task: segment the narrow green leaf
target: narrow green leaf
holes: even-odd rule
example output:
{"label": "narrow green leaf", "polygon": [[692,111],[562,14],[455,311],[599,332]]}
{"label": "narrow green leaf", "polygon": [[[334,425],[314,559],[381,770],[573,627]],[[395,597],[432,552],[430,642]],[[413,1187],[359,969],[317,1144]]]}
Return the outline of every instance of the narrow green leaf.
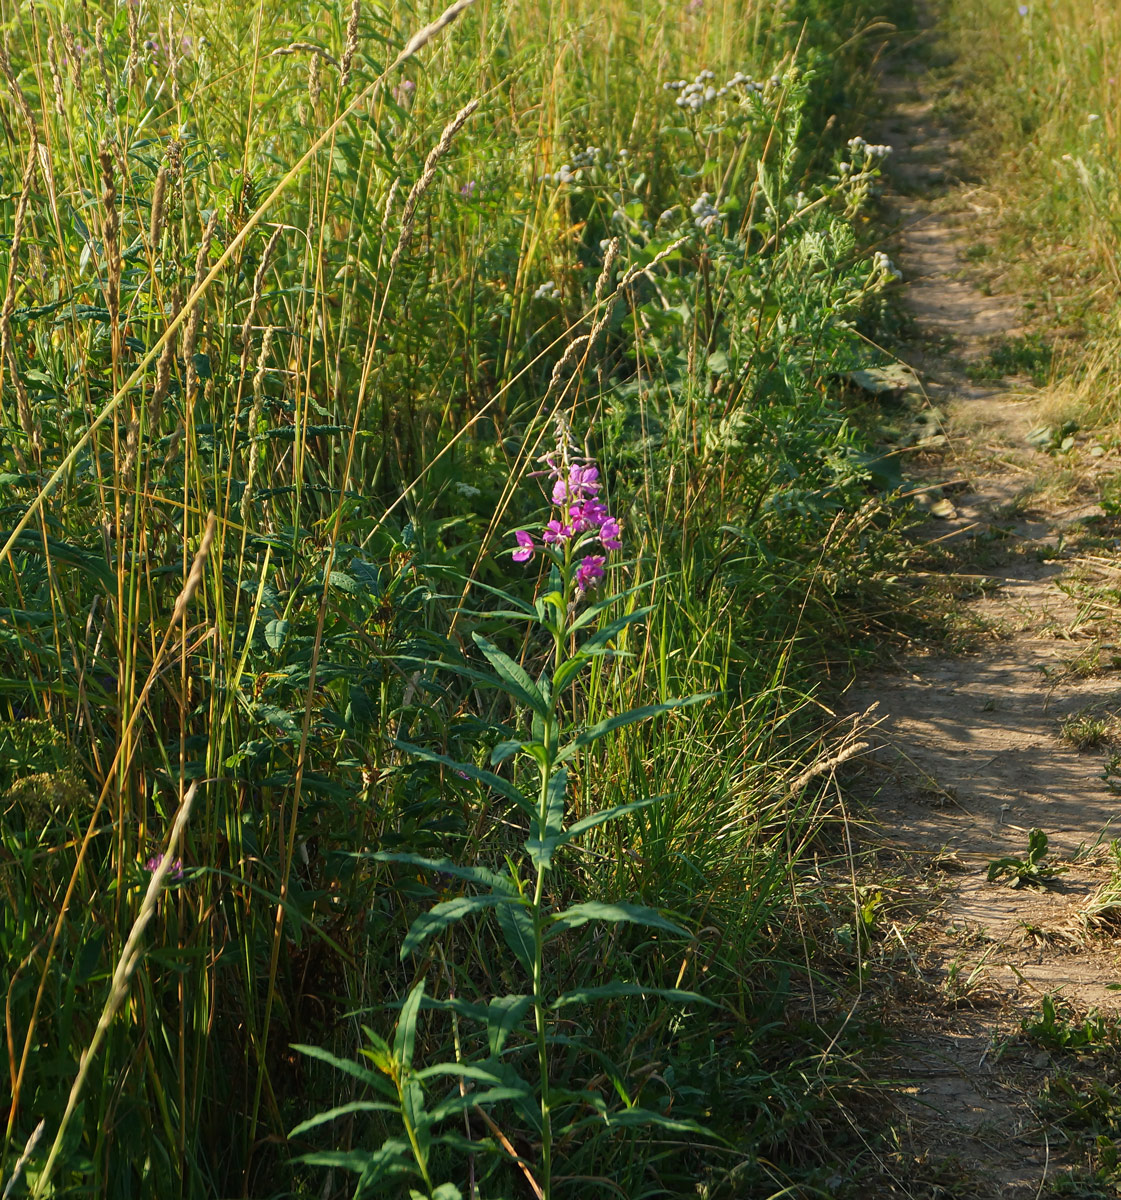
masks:
{"label": "narrow green leaf", "polygon": [[481,783],[506,797],[531,814],[535,812],[535,805],[508,781],[499,776],[471,764],[455,761],[448,757],[401,740],[395,739],[393,743],[396,748],[425,760],[443,765]]}
{"label": "narrow green leaf", "polygon": [[432,859],[417,855],[405,853],[378,851],[367,856],[375,861],[392,862],[415,866],[425,870],[464,879],[495,890],[513,890],[514,886],[508,878],[497,874],[485,868],[461,866],[448,859]]}
{"label": "narrow green leaf", "polygon": [[457,897],[438,904],[415,919],[403,943],[400,954],[402,960],[421,949],[428,939],[468,916],[503,905],[509,906],[510,898],[500,895],[489,894]]}
{"label": "narrow green leaf", "polygon": [[518,1089],[504,1086],[498,1086],[484,1090],[468,1092],[464,1094],[451,1096],[431,1111],[430,1116],[433,1123],[462,1112],[465,1109],[480,1105],[527,1099],[529,1094]]}
{"label": "narrow green leaf", "polygon": [[589,1003],[605,999],[653,996],[666,1000],[685,1003],[689,1002],[718,1007],[714,1002],[697,993],[674,988],[648,987],[640,984],[616,981],[607,984],[576,989],[564,993],[553,1001],[552,1007],[556,1009],[567,1005]]}
{"label": "narrow green leaf", "polygon": [[627,903],[609,903],[592,901],[578,904],[552,917],[550,936],[578,927],[590,921],[603,921],[615,923],[628,923],[661,929],[685,937],[689,936],[687,931],[661,915],[657,910],[644,906]]}
{"label": "narrow green leaf", "polygon": [[630,710],[606,719],[588,728],[559,752],[556,759],[558,763],[568,761],[582,748],[587,746],[617,729],[646,720],[670,711],[690,706],[712,699],[716,693],[706,693]]}
{"label": "narrow green leaf", "polygon": [[666,798],[664,795],[657,795],[598,811],[574,823],[564,831],[561,841],[566,843],[595,827],[651,805]]}
{"label": "narrow green leaf", "polygon": [[583,609],[569,628],[570,632],[575,632],[585,626],[594,622],[603,611],[614,606],[621,600],[638,592],[651,587],[655,584],[664,580],[667,576],[659,576],[607,597]]}
{"label": "narrow green leaf", "polygon": [[423,977],[411,990],[400,1011],[394,1039],[394,1055],[400,1065],[410,1069],[415,1046],[416,1025],[425,989],[425,981]]}
{"label": "narrow green leaf", "polygon": [[300,1053],[323,1062],[337,1070],[357,1079],[385,1095],[389,1096],[396,1100],[396,1091],[380,1074],[352,1060],[340,1058],[316,1046],[301,1044],[293,1044],[291,1048]]}
{"label": "narrow green leaf", "polygon": [[319,1126],[329,1123],[337,1118],[355,1113],[377,1111],[398,1112],[398,1105],[381,1102],[363,1101],[353,1101],[319,1114],[299,1124],[289,1132],[288,1137],[295,1138]]}
{"label": "narrow green leaf", "polygon": [[549,705],[531,677],[520,664],[507,655],[478,632],[472,634],[474,640],[503,682],[505,690],[545,718],[549,713]]}

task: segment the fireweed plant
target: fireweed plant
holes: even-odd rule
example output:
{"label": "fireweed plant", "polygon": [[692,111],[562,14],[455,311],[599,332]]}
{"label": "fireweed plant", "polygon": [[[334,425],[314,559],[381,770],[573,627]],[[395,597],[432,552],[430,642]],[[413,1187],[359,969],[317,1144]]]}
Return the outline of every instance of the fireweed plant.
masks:
{"label": "fireweed plant", "polygon": [[[651,907],[625,902],[586,901],[557,909],[546,887],[557,854],[600,825],[660,802],[662,796],[644,797],[568,819],[569,768],[583,751],[620,728],[711,697],[700,695],[631,709],[591,724],[580,723],[568,698],[595,657],[613,655],[613,642],[627,627],[648,617],[653,608],[638,608],[610,618],[635,589],[592,600],[592,591],[606,580],[606,554],[585,553],[596,545],[607,552],[622,548],[622,527],[602,502],[599,469],[580,455],[563,420],[558,420],[556,446],[545,458],[555,514],[540,529],[541,552],[549,566],[546,585],[531,605],[491,588],[509,608],[500,615],[534,627],[548,648],[538,677],[477,632],[473,638],[492,672],[450,663],[439,664],[512,699],[527,733],[494,744],[487,769],[399,740],[398,748],[477,782],[511,802],[526,828],[520,857],[509,856],[506,873],[408,854],[377,853],[375,859],[463,880],[476,891],[439,902],[412,922],[400,955],[420,959],[421,976],[404,1001],[392,1043],[365,1027],[368,1045],[362,1052],[374,1069],[336,1058],[316,1046],[297,1047],[367,1083],[380,1100],[359,1100],[313,1117],[292,1131],[293,1138],[354,1112],[396,1112],[406,1137],[390,1137],[376,1151],[322,1151],[302,1156],[307,1164],[341,1167],[360,1173],[359,1196],[419,1178],[424,1190],[409,1189],[410,1197],[456,1200],[463,1194],[455,1182],[434,1183],[432,1150],[438,1146],[475,1152],[487,1148],[512,1159],[536,1195],[547,1200],[555,1194],[558,1143],[570,1145],[588,1131],[656,1126],[678,1133],[705,1134],[697,1122],[672,1118],[624,1096],[622,1106],[611,1106],[598,1090],[555,1089],[550,1083],[550,1056],[560,1048],[602,1058],[575,1035],[557,1031],[560,1011],[622,996],[655,995],[682,1009],[705,1000],[695,993],[616,978],[594,986],[557,992],[549,973],[549,954],[570,931],[594,922],[639,925],[672,942],[688,940],[687,931]],[[493,911],[505,944],[528,980],[529,991],[493,997],[485,1004],[427,997],[423,957],[429,944],[456,923]],[[418,1018],[427,1005],[485,1025],[488,1053],[481,1059],[414,1066]],[[445,1125],[476,1111],[496,1137],[490,1143],[471,1143]],[[531,531],[516,530],[513,561],[527,563],[539,548]],[[516,1139],[489,1114],[499,1105],[508,1105],[521,1128]],[[450,1078],[454,1083],[430,1107],[426,1090]],[[532,1155],[513,1150],[515,1140],[535,1146]],[[496,773],[506,762],[514,765],[513,778]]]}

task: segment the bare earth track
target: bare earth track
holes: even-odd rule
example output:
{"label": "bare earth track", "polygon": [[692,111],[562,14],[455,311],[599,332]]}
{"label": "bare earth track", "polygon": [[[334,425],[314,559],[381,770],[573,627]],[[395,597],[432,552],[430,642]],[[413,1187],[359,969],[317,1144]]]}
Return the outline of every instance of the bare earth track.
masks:
{"label": "bare earth track", "polygon": [[[1107,878],[1107,842],[1121,833],[1121,801],[1103,777],[1107,748],[1077,749],[1062,733],[1063,720],[1088,711],[1107,720],[1120,702],[1108,614],[1092,602],[1093,588],[1121,583],[1121,575],[1093,546],[1101,527],[1091,478],[1104,462],[1077,451],[1082,473],[1064,478],[1062,490],[1041,488],[1041,479],[1060,474],[1056,460],[1026,442],[1041,400],[1022,379],[981,386],[969,381],[999,339],[1019,332],[1020,313],[1014,299],[984,294],[965,255],[986,233],[987,198],[955,178],[955,140],[935,114],[930,82],[920,63],[908,58],[888,67],[883,83],[891,116],[876,136],[894,146],[887,204],[898,233],[893,251],[906,278],[906,305],[916,329],[908,361],[920,383],[914,402],[937,410],[947,440],[941,451],[908,463],[908,472],[930,484],[934,515],[919,534],[950,557],[947,584],[961,594],[971,645],[962,653],[912,651],[891,671],[859,679],[849,699],[854,713],[878,701],[877,749],[860,778],[889,861],[896,861],[936,898],[920,923],[913,959],[914,991],[893,1004],[902,1044],[893,1063],[898,1124],[906,1150],[893,1195],[1044,1197],[1077,1160],[1064,1137],[1042,1121],[1034,1101],[1056,1063],[1019,1036],[1022,1018],[1039,1011],[1043,995],[1057,996],[1072,1014],[1118,1013],[1118,944],[1110,930],[1087,920],[1086,905]],[[987,881],[987,865],[995,858],[1024,855],[1032,828],[1047,833],[1053,858],[1068,868],[1052,888],[1010,887]],[[938,1160],[961,1170],[952,1190],[911,1187]]]}

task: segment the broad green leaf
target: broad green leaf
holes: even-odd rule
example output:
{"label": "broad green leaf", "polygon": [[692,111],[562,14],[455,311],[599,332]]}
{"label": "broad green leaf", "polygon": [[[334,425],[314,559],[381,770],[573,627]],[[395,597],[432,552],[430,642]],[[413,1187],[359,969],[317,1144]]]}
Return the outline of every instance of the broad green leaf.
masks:
{"label": "broad green leaf", "polygon": [[678,709],[690,706],[712,699],[715,693],[707,693],[630,710],[606,719],[587,729],[560,751],[556,759],[558,763],[568,761],[582,748],[591,744],[617,729]]}
{"label": "broad green leaf", "polygon": [[505,690],[543,717],[547,717],[549,713],[549,705],[531,677],[520,664],[507,655],[482,635],[476,632],[472,637],[503,682]]}
{"label": "broad green leaf", "polygon": [[529,813],[535,812],[535,805],[522,794],[513,784],[499,776],[470,764],[456,761],[430,750],[396,739],[392,742],[396,748],[425,760],[438,763],[486,785],[509,799]]}
{"label": "broad green leaf", "polygon": [[509,949],[513,952],[527,973],[532,974],[535,954],[535,945],[532,919],[522,902],[512,901],[498,909],[496,914],[501,931]]}
{"label": "broad green leaf", "polygon": [[523,748],[526,743],[516,740],[506,740],[498,743],[493,747],[490,757],[491,765],[497,765],[511,757]]}
{"label": "broad green leaf", "polygon": [[605,999],[652,996],[676,1002],[692,1002],[718,1007],[714,1002],[697,993],[674,988],[648,987],[640,984],[617,981],[606,984],[571,990],[562,994],[553,1001],[551,1007],[555,1009],[572,1004],[583,1004]]}
{"label": "broad green leaf", "polygon": [[546,815],[544,831],[540,827],[540,818],[535,823],[538,832],[526,841],[526,849],[534,867],[546,869],[551,868],[552,854],[562,840],[564,832],[563,822],[567,783],[567,771],[562,768],[555,772],[549,780],[546,799]]}
{"label": "broad green leaf", "polygon": [[573,906],[553,917],[549,936],[578,927],[590,921],[603,921],[617,923],[629,923],[665,930],[681,936],[688,936],[687,931],[661,915],[657,910],[644,906],[626,903],[584,902]]}
{"label": "broad green leaf", "polygon": [[282,619],[271,620],[265,625],[264,634],[266,642],[271,649],[278,651],[282,648],[289,630],[289,622]]}
{"label": "broad green leaf", "polygon": [[565,844],[591,829],[629,813],[649,806],[667,797],[663,795],[657,795],[598,811],[574,823],[564,831],[561,840]]}
{"label": "broad green leaf", "polygon": [[412,989],[402,1006],[396,1028],[393,1049],[396,1060],[405,1068],[410,1068],[414,1051],[417,1021],[425,988],[425,981],[423,977]]}
{"label": "broad green leaf", "polygon": [[501,1055],[511,1032],[515,1029],[532,1006],[532,997],[524,995],[506,995],[492,999],[488,1007],[487,1030],[488,1043],[491,1055],[496,1058]]}
{"label": "broad green leaf", "polygon": [[511,902],[507,896],[488,894],[487,895],[461,896],[438,904],[415,919],[403,943],[400,954],[402,960],[421,949],[428,939],[468,916],[502,905],[509,906]]}
{"label": "broad green leaf", "polygon": [[438,1186],[433,1190],[431,1200],[462,1200],[462,1194],[458,1187],[452,1183],[448,1182]]}

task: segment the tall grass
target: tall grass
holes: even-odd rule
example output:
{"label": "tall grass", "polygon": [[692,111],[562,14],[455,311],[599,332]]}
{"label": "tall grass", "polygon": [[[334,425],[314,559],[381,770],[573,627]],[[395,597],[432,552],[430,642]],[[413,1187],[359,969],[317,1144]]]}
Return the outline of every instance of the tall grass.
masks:
{"label": "tall grass", "polygon": [[[862,2],[477,3],[418,40],[439,9],[206,4],[37,8],[9,14],[0,99],[5,286],[0,326],[4,534],[0,619],[0,974],[5,992],[4,1074],[10,1085],[0,1172],[8,1180],[40,1120],[49,1134],[26,1158],[17,1188],[38,1185],[82,1056],[83,1096],[57,1148],[52,1188],[108,1196],[344,1195],[345,1178],[293,1164],[287,1133],[315,1111],[353,1098],[348,1082],[293,1052],[296,1042],[353,1055],[364,1023],[388,1027],[422,967],[399,960],[408,922],[451,884],[370,857],[380,850],[493,866],[512,850],[515,818],[480,784],[399,752],[399,737],[469,763],[520,718],[501,699],[414,666],[418,658],[470,663],[478,630],[533,662],[486,589],[534,585],[502,552],[510,529],[540,506],[533,474],[559,411],[595,450],[627,539],[618,582],[645,589],[653,610],[601,659],[577,702],[586,721],[697,690],[719,698],[604,741],[579,763],[575,811],[663,793],[668,799],[596,834],[550,884],[559,897],[628,894],[703,932],[678,955],[616,937],[572,936],[548,971],[591,987],[620,954],[654,983],[706,991],[722,1015],[701,1025],[647,998],[624,997],[573,1012],[602,1057],[557,1053],[555,1085],[710,1121],[729,1141],[718,1155],[698,1141],[588,1135],[558,1149],[570,1191],[594,1176],[628,1196],[693,1188],[696,1180],[765,1195],[827,1153],[818,1130],[830,1103],[812,1033],[760,1035],[800,969],[801,852],[820,832],[822,803],[807,765],[829,756],[816,692],[881,605],[890,607],[891,519],[870,484],[834,379],[868,357],[855,326],[875,318],[889,276],[865,260],[851,219],[868,182],[835,168],[849,130],[834,112],[864,94],[879,13]],[[519,968],[483,923],[449,932],[423,964],[438,999],[491,994]],[[196,794],[181,874],[162,895],[119,1015],[99,1031],[112,974],[146,901],[150,862],[186,794]],[[477,1194],[511,1194],[533,1133],[498,1109],[464,1137],[509,1147]],[[695,112],[662,85],[704,70],[738,82]],[[328,1130],[335,1151],[376,1144],[385,1130],[353,1115]],[[457,1026],[434,1023],[417,1053],[460,1049]],[[205,536],[207,562],[189,604],[178,602]]]}
{"label": "tall grass", "polygon": [[1029,301],[1060,335],[1063,351],[1055,371],[1063,401],[1078,418],[1105,425],[1117,422],[1117,377],[1118,287],[1121,282],[1121,224],[1119,220],[1121,128],[1118,118],[1121,82],[1115,63],[1121,42],[1121,14],[1115,6],[1072,0],[1011,6],[991,0],[950,0],[944,7],[944,25],[964,88],[962,109],[975,151],[976,168],[992,198],[1009,266]]}

